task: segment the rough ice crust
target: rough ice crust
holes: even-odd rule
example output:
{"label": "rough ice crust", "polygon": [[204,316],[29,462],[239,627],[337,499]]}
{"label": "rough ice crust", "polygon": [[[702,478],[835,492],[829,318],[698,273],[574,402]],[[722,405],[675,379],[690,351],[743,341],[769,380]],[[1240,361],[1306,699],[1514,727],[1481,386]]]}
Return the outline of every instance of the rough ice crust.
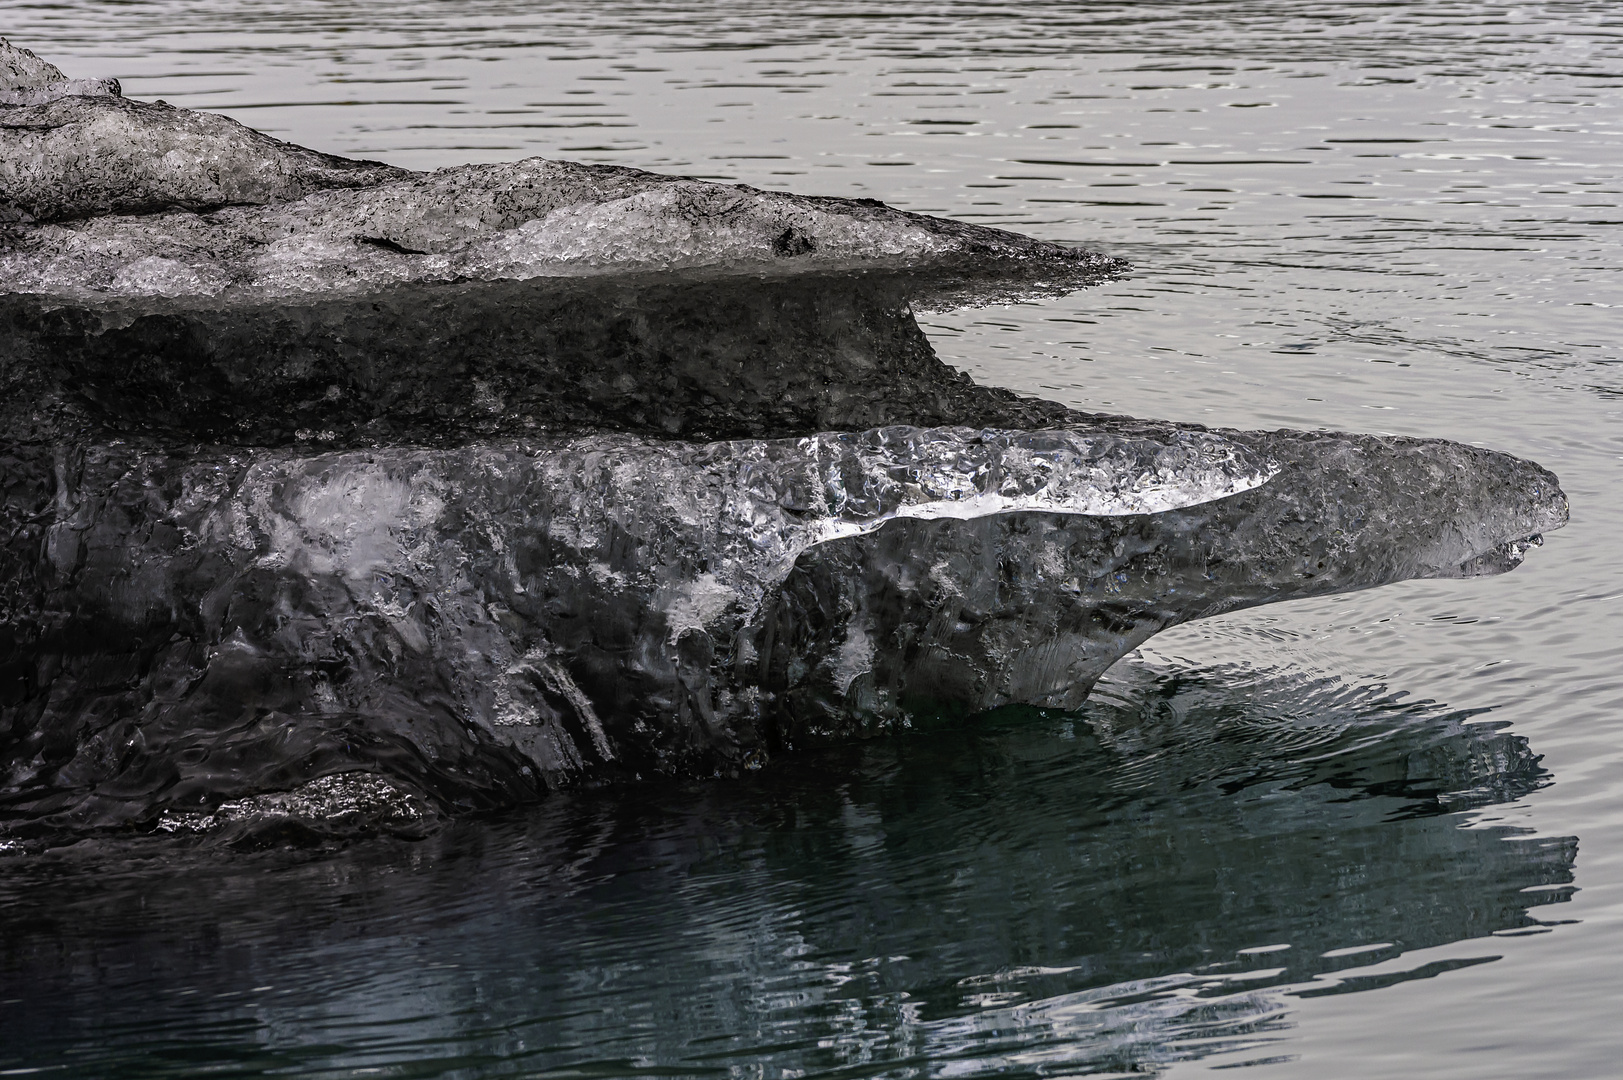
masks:
{"label": "rough ice crust", "polygon": [[724,266],[913,264],[926,259],[1014,259],[1043,264],[1074,282],[1119,274],[1125,264],[1008,232],[897,211],[876,202],[788,195],[613,167],[540,160],[418,174],[380,164],[334,157],[272,139],[224,117],[122,98],[115,83],[67,82],[59,71],[23,50],[0,44],[0,63],[16,71],[0,105],[0,219],[45,226],[20,231],[0,251],[0,290],[81,302],[150,297],[203,300],[224,295],[258,298],[362,293],[408,282],[520,280],[561,274]]}
{"label": "rough ice crust", "polygon": [[[27,50],[14,47],[5,38],[0,38],[0,106],[42,105],[67,97],[83,97],[120,96],[121,88],[118,80],[109,78],[85,79],[69,79],[57,68]],[[12,197],[9,187],[0,183],[0,216],[0,223],[5,221],[18,210],[10,201]],[[0,180],[9,176],[0,164]],[[5,127],[0,120],[0,131]]]}
{"label": "rough ice crust", "polygon": [[1076,284],[1109,278],[1126,268],[1121,261],[980,226],[911,214],[866,201],[798,196],[653,174],[625,168],[533,159],[508,164],[461,167],[355,190],[324,191],[278,205],[101,218],[39,227],[0,253],[0,288],[87,303],[149,296],[238,302],[313,295],[362,294],[406,283],[515,280],[575,274],[699,268],[904,266],[930,260],[1002,260],[1032,262]]}
{"label": "rough ice crust", "polygon": [[[0,218],[40,221],[76,219],[112,213],[140,215],[184,207],[200,210],[228,205],[287,201],[333,187],[363,187],[409,174],[392,166],[325,155],[270,138],[224,117],[131,100],[105,92],[87,97],[85,88],[61,83],[63,93],[50,89],[20,94],[10,108],[0,101]],[[94,260],[81,254],[82,266]]]}
{"label": "rough ice crust", "polygon": [[0,36],[0,93],[11,93],[38,90],[67,81],[67,77],[62,71],[29,50],[14,46],[6,39]]}
{"label": "rough ice crust", "polygon": [[[504,805],[583,776],[705,775],[748,767],[794,745],[916,724],[1012,702],[1074,707],[1108,665],[1164,626],[1250,605],[1421,578],[1508,570],[1536,536],[1566,520],[1555,478],[1531,463],[1457,444],[1354,436],[1169,434],[1159,448],[1123,441],[916,431],[695,447],[604,435],[552,444],[304,453],[296,450],[162,452],[112,445],[8,453],[0,628],[13,692],[0,707],[5,815],[25,829],[145,822],[352,770],[373,771],[442,808]],[[1145,466],[1172,467],[1174,482],[1191,483],[1205,461],[1208,481],[1185,497],[1235,494],[1160,512],[1107,516],[1024,509],[960,519],[955,511],[1005,478],[1037,506],[1072,489],[1081,509],[1125,511],[1146,491]],[[1074,453],[1068,480],[1018,457]],[[1182,437],[1193,437],[1182,465],[1160,457]],[[1256,463],[1271,459],[1281,471],[1255,487]],[[1117,476],[1116,497],[1088,477]]]}
{"label": "rough ice crust", "polygon": [[0,90],[0,106],[43,105],[67,97],[119,96],[122,90],[117,79],[90,79],[68,80],[64,79],[36,89]]}

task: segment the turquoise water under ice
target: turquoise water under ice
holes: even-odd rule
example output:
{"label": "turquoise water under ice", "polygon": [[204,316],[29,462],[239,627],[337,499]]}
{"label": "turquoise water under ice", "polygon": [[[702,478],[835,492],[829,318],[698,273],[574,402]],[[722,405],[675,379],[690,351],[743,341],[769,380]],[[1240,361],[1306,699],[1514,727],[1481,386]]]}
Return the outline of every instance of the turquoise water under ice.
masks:
{"label": "turquoise water under ice", "polygon": [[1324,428],[1449,437],[1533,458],[1561,475],[1573,520],[1510,577],[1406,585],[1229,616],[1165,633],[1115,671],[1078,714],[1008,711],[929,735],[885,740],[773,767],[743,781],[565,795],[526,815],[462,821],[423,843],[370,842],[336,853],[200,854],[151,842],[0,861],[0,1068],[47,1076],[936,1076],[1191,1073],[1243,1064],[1255,1077],[1605,1077],[1619,1074],[1623,1023],[1623,376],[1616,305],[1623,301],[1623,17],[1611,3],[1225,2],[881,5],[725,3],[293,2],[6,3],[0,31],[76,76],[119,76],[128,95],[218,111],[307,146],[420,168],[542,154],[885,202],[1095,245],[1137,265],[1132,279],[1057,301],[922,317],[941,355],[981,379],[1091,409],[1247,428]]}

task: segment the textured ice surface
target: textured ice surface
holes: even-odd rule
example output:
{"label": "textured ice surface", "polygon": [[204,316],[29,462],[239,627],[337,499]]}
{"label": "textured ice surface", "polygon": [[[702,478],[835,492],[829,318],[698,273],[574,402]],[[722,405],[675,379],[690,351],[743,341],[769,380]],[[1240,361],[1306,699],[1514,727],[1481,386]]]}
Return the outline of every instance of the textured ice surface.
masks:
{"label": "textured ice surface", "polygon": [[[503,805],[577,777],[734,772],[808,740],[853,736],[1013,702],[1074,706],[1108,665],[1164,626],[1244,606],[1425,576],[1462,576],[1509,569],[1536,535],[1563,523],[1565,504],[1549,473],[1513,458],[1451,443],[1325,435],[1205,435],[1172,430],[1163,442],[907,430],[762,443],[684,444],[605,435],[538,445],[469,445],[451,449],[149,451],[122,444],[12,451],[6,458],[3,649],[8,661],[2,781],[9,817],[45,825],[116,825],[304,784],[333,772],[372,770],[443,807]],[[1002,488],[1014,476],[1009,502],[1043,507],[961,519],[962,495]],[[1140,505],[1167,465],[1172,489]],[[1260,486],[1256,463],[1272,460],[1280,471]],[[1068,470],[1038,467],[1043,457],[1068,459]]]}
{"label": "textured ice surface", "polygon": [[1121,272],[1120,261],[985,227],[902,212],[873,201],[807,197],[602,166],[536,159],[415,174],[376,163],[349,161],[279,142],[225,118],[125,99],[113,93],[63,95],[55,82],[8,107],[0,104],[0,215],[26,224],[0,250],[0,288],[86,303],[146,297],[259,299],[365,293],[408,282],[521,280],[540,276],[699,267],[914,266],[922,260],[1016,261],[1075,286]]}
{"label": "textured ice surface", "polygon": [[373,162],[351,161],[277,141],[224,117],[122,98],[115,84],[67,83],[59,72],[19,49],[0,53],[17,73],[0,104],[0,218],[24,223],[0,249],[0,289],[84,302],[126,298],[278,297],[361,293],[407,282],[515,280],[572,273],[710,266],[909,265],[925,259],[1017,260],[1039,264],[1076,284],[1122,271],[1123,263],[1004,231],[893,210],[874,201],[807,197],[601,166],[538,159],[417,174]]}
{"label": "textured ice surface", "polygon": [[[43,105],[65,97],[102,96],[118,96],[122,91],[117,79],[92,79],[70,80],[63,79],[38,88],[26,89],[0,90],[0,105]],[[13,209],[14,205],[7,203],[5,209]]]}
{"label": "textured ice surface", "polygon": [[1453,443],[1360,436],[1232,432],[1082,413],[975,384],[934,357],[913,310],[1065,290],[1121,270],[1119,262],[996,230],[898,212],[875,202],[808,198],[603,167],[536,160],[418,174],[318,155],[213,117],[74,90],[48,64],[0,51],[14,104],[0,104],[0,175],[12,222],[0,232],[0,826],[21,833],[109,826],[229,830],[254,820],[294,836],[318,819],[414,830],[448,809],[505,805],[574,781],[735,772],[805,743],[897,729],[1012,702],[1075,706],[1109,664],[1163,627],[1243,606],[1426,577],[1509,570],[1567,511],[1555,478],[1532,463]]}
{"label": "textured ice surface", "polygon": [[[55,94],[49,88],[20,97],[16,107],[0,109],[0,212],[24,220],[72,219],[110,213],[139,213],[181,207],[197,209],[288,200],[333,187],[369,185],[404,175],[403,171],[377,163],[347,161],[277,141],[223,117],[126,99],[114,93],[85,94],[81,88]],[[83,266],[93,262],[81,255]]]}
{"label": "textured ice surface", "polygon": [[116,79],[68,80],[57,68],[0,40],[0,223],[73,219],[111,213],[142,213],[180,207],[195,209],[285,201],[327,188],[365,186],[409,175],[404,170],[322,154],[265,136],[225,117],[123,98]]}
{"label": "textured ice surface", "polygon": [[[363,188],[323,191],[281,204],[100,218],[38,227],[0,252],[0,278],[8,291],[90,302],[137,297],[268,299],[306,295],[361,294],[409,282],[520,280],[543,276],[706,267],[906,266],[925,260],[1023,260],[1074,285],[1103,279],[1125,268],[1120,261],[980,226],[897,211],[871,201],[798,196],[653,174],[625,168],[533,159],[509,164],[462,167]],[[77,98],[0,115],[0,133],[46,122],[34,112],[150,108],[114,99]],[[29,202],[13,197],[19,208],[38,218],[52,212],[49,193]],[[121,195],[122,172],[104,180],[115,192],[102,200],[138,203],[148,195]],[[47,138],[23,133],[12,156],[38,154],[26,140]],[[209,198],[206,191],[198,202],[269,201],[261,198]],[[258,163],[242,175],[243,184],[260,183]],[[168,187],[155,185],[165,200],[180,202]],[[31,191],[25,175],[6,184]]]}
{"label": "textured ice surface", "polygon": [[[402,170],[371,162],[352,162],[277,141],[224,117],[124,99],[111,86],[89,95],[94,85],[65,83],[53,88],[15,94],[11,108],[0,99],[0,220],[41,221],[84,218],[98,214],[161,211],[176,207],[198,209],[289,200],[332,187],[364,186],[406,175]],[[72,253],[61,254],[52,265],[58,271],[70,265],[103,267],[71,229],[61,234]],[[122,286],[130,291],[163,292],[177,287],[151,270]],[[129,240],[129,231],[114,231],[113,243]],[[41,283],[53,280],[47,271],[36,275]],[[131,262],[162,257],[137,255]],[[118,288],[111,279],[103,288]]]}
{"label": "textured ice surface", "polygon": [[[65,97],[117,96],[122,92],[117,79],[69,79],[58,69],[29,51],[12,46],[6,39],[0,37],[0,106],[43,105]],[[16,212],[11,184],[0,187],[0,223],[9,220]],[[0,179],[11,180],[10,173],[0,172]]]}
{"label": "textured ice surface", "polygon": [[7,93],[37,90],[66,81],[67,77],[62,71],[29,50],[12,45],[7,39],[0,37],[0,93]]}

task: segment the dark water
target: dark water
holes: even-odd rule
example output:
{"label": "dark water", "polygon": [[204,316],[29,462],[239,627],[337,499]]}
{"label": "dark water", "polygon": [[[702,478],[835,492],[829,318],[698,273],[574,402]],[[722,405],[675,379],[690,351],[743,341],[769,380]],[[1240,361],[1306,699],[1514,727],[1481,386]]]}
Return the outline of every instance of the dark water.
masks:
{"label": "dark water", "polygon": [[1263,1076],[1597,1077],[1616,1074],[1623,981],[1623,507],[1623,374],[1617,343],[1623,209],[1623,15],[1605,3],[1222,3],[1000,5],[526,4],[167,3],[0,5],[0,31],[78,76],[118,75],[128,94],[216,110],[305,145],[422,168],[543,154],[852,196],[1094,244],[1137,264],[1133,279],[1058,301],[925,317],[938,352],[981,379],[1090,408],[1243,427],[1328,428],[1448,437],[1529,456],[1560,473],[1574,519],[1509,578],[1417,583],[1213,620],[1157,637],[1073,716],[1020,711],[768,769],[745,781],[561,797],[527,816],[462,821],[421,843],[369,842],[336,852],[226,851],[179,840],[0,858],[0,1069],[68,1076],[951,1075],[1184,1072],[1249,1063]]}
{"label": "dark water", "polygon": [[1537,933],[1565,920],[1576,843],[1501,825],[1461,829],[1460,810],[1521,798],[1550,782],[1525,740],[1477,718],[1289,676],[1214,668],[1119,681],[1076,717],[1014,710],[924,738],[879,742],[796,763],[746,782],[562,797],[523,819],[464,821],[420,844],[366,845],[330,858],[272,852],[249,858],[161,845],[79,854],[16,870],[7,883],[7,974],[33,993],[6,1008],[18,1060],[70,1062],[79,1075],[142,1076],[174,1072],[426,1075],[808,1074],[965,1075],[1054,1067],[1129,1070],[1228,1047],[1278,1053],[1301,995],[1340,995],[1488,963],[1503,951],[1492,938],[1442,960],[1403,963],[1405,952],[1487,935]]}

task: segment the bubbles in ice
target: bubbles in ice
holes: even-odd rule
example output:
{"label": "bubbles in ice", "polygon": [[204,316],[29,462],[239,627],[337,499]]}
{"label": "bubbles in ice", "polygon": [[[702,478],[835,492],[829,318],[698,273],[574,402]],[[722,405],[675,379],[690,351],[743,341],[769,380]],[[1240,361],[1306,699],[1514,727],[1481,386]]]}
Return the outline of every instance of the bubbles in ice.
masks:
{"label": "bubbles in ice", "polygon": [[41,89],[66,80],[66,75],[54,65],[44,60],[29,50],[12,45],[7,39],[0,37],[0,92],[15,92]]}
{"label": "bubbles in ice", "polygon": [[[868,533],[897,518],[971,518],[1020,510],[1102,516],[1152,514],[1211,501],[1260,486],[1278,469],[1252,450],[1207,432],[1181,432],[1157,440],[1057,430],[1031,432],[895,426],[854,433],[825,433],[798,439],[724,441],[706,444],[654,441],[623,435],[594,435],[526,449],[475,447],[446,452],[347,452],[283,462],[270,454],[239,487],[224,519],[211,527],[261,551],[262,566],[298,565],[358,582],[380,573],[406,573],[437,556],[430,541],[454,476],[501,475],[521,484],[532,511],[550,535],[610,576],[616,547],[631,537],[640,553],[630,572],[655,593],[673,634],[706,627],[739,604],[746,617],[789,573],[799,555],[819,543]],[[490,543],[501,548],[500,528],[492,522]]]}
{"label": "bubbles in ice", "polygon": [[157,827],[162,832],[181,833],[204,832],[223,825],[239,822],[267,823],[285,819],[325,828],[340,827],[399,826],[418,823],[429,813],[420,799],[405,792],[378,775],[356,772],[324,776],[290,791],[264,794],[226,801],[212,811],[167,810],[158,818]]}

